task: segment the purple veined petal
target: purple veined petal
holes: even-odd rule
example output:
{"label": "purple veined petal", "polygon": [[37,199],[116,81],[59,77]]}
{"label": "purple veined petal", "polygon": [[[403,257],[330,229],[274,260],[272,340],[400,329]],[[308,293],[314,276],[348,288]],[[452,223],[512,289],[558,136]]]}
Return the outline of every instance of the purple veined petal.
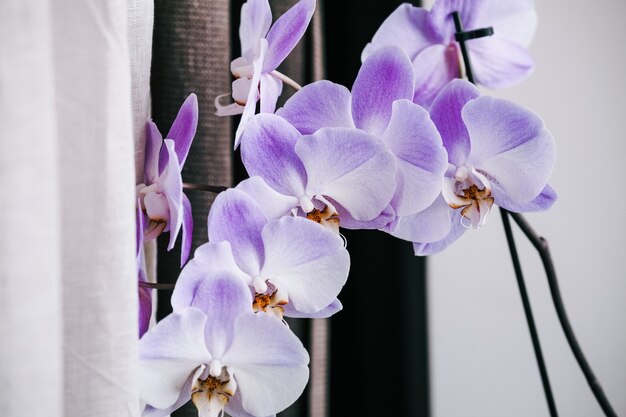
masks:
{"label": "purple veined petal", "polygon": [[210,242],[215,243],[226,241],[230,243],[233,255],[237,264],[242,270],[253,278],[259,275],[261,267],[265,258],[263,242],[261,235],[263,228],[267,224],[267,219],[254,199],[244,192],[236,189],[229,189],[219,194],[212,205],[208,218],[208,236]]}
{"label": "purple veined petal", "polygon": [[282,81],[269,74],[262,74],[260,81],[260,113],[274,113],[277,101],[282,91],[283,86]]}
{"label": "purple veined petal", "polygon": [[483,96],[468,103],[462,110],[462,115],[472,140],[472,148],[467,162],[488,178],[490,182],[499,185],[499,191],[506,195],[493,194],[494,198],[507,198],[517,204],[527,203],[539,195],[546,185],[555,163],[555,146],[553,137],[545,128],[542,120],[538,115],[510,101]]}
{"label": "purple veined petal", "polygon": [[414,58],[418,52],[436,41],[433,37],[428,27],[428,11],[422,8],[415,7],[408,3],[404,3],[394,10],[385,20],[379,28],[372,39],[371,43],[367,44],[362,53],[361,60],[364,61],[379,48],[389,46],[397,46],[406,52],[410,59]]}
{"label": "purple veined petal", "polygon": [[476,29],[475,23],[481,7],[484,7],[485,0],[436,0],[433,5],[429,15],[429,26],[432,31],[437,34],[440,42],[445,43],[449,43],[454,40],[455,28],[453,20],[451,16],[452,12],[458,11],[462,22],[465,29]]}
{"label": "purple veined petal", "polygon": [[451,221],[454,214],[453,209],[450,208],[441,195],[424,211],[412,215],[399,217],[382,229],[384,231],[398,238],[412,242],[435,242],[443,239],[447,236],[451,229],[452,225]]}
{"label": "purple veined petal", "polygon": [[406,53],[399,48],[391,46],[379,49],[366,59],[362,65],[352,88],[352,115],[356,127],[375,135],[382,134],[388,123],[391,116],[393,101],[400,99],[413,99],[414,77],[411,61]]}
{"label": "purple veined petal", "polygon": [[258,57],[254,60],[253,67],[253,75],[251,81],[250,88],[244,109],[242,113],[240,121],[235,134],[234,149],[236,150],[239,145],[242,135],[250,118],[252,118],[256,110],[256,103],[259,95],[258,88],[260,81],[262,67],[267,51],[267,42],[265,39],[261,39],[259,53]]}
{"label": "purple veined petal", "polygon": [[286,317],[297,318],[309,318],[313,319],[322,318],[328,318],[332,316],[343,309],[343,307],[339,299],[335,299],[331,304],[316,313],[303,313],[295,309],[292,304],[287,304],[283,306],[284,310],[284,314]]}
{"label": "purple veined petal", "polygon": [[342,228],[356,230],[372,230],[381,229],[396,218],[395,212],[391,204],[384,208],[382,212],[373,219],[366,221],[359,221],[354,219],[347,210],[340,205],[333,202],[341,220],[340,221],[340,225]]}
{"label": "purple veined petal", "polygon": [[382,141],[358,129],[334,128],[324,128],[312,135],[303,137],[297,144],[295,150],[305,166],[308,178],[306,192],[311,196],[320,194],[330,198],[343,207],[355,220],[366,221],[374,219],[387,207],[395,191],[395,158]]}
{"label": "purple veined petal", "polygon": [[174,311],[177,312],[193,306],[199,286],[206,280],[216,276],[227,274],[236,276],[247,285],[250,280],[249,276],[240,270],[233,257],[230,244],[226,241],[218,243],[206,243],[197,248],[192,259],[188,262],[182,270],[179,276],[171,298],[171,303]]}
{"label": "purple veined petal", "polygon": [[244,314],[235,321],[235,336],[230,348],[223,357],[222,363],[227,364],[229,371],[237,383],[241,397],[243,409],[254,415],[270,415],[280,412],[290,405],[301,395],[308,380],[309,372],[308,367],[309,357],[300,340],[283,324],[269,315]]}
{"label": "purple veined petal", "polygon": [[413,98],[413,102],[422,106],[429,108],[439,92],[452,80],[460,77],[461,73],[460,66],[459,53],[456,44],[444,45],[437,44],[426,48],[419,53],[413,60],[413,69],[416,77],[415,82],[415,88]]}
{"label": "purple veined petal", "polygon": [[321,80],[305,86],[288,99],[284,106],[275,113],[284,118],[302,134],[311,134],[324,127],[339,127],[354,128],[351,110],[351,95],[349,90],[344,86],[325,80]]}
{"label": "purple veined petal", "polygon": [[228,272],[221,272],[212,276],[206,276],[197,289],[191,306],[204,312],[207,317],[205,329],[205,344],[213,358],[220,359],[233,342],[235,321],[239,316],[247,313],[252,314],[252,305],[253,301],[251,292],[245,282],[235,275]]}
{"label": "purple veined petal", "polygon": [[182,168],[185,162],[192,142],[196,132],[198,120],[198,105],[197,96],[192,93],[187,98],[181,107],[166,137],[174,141],[175,145],[175,149],[179,162],[179,166]]}
{"label": "purple veined petal", "polygon": [[235,188],[248,194],[255,200],[265,215],[267,219],[274,219],[279,218],[290,213],[290,211],[298,205],[298,198],[282,194],[276,191],[272,188],[259,176],[253,176],[239,183]]}
{"label": "purple veined petal", "polygon": [[239,30],[239,34],[241,45],[242,56],[246,58],[248,62],[252,62],[255,57],[256,49],[261,38],[265,38],[271,25],[272,19],[271,11],[268,0],[249,0],[241,6],[241,18]]}
{"label": "purple veined petal", "polygon": [[151,121],[148,121],[146,127],[145,157],[144,166],[144,177],[143,182],[147,185],[151,185],[157,181],[159,174],[159,156],[161,148],[163,144],[163,138],[155,123]]}
{"label": "purple veined petal", "polygon": [[136,256],[139,263],[140,259],[141,253],[143,246],[144,234],[144,230],[146,222],[146,216],[141,207],[141,202],[138,198],[136,208]]}
{"label": "purple veined petal", "polygon": [[212,357],[206,347],[204,334],[208,316],[198,309],[190,308],[177,313],[170,314],[144,335],[139,342],[139,390],[140,398],[155,408],[163,409],[175,404],[190,374],[194,373],[200,365],[210,362]]}
{"label": "purple veined petal", "polygon": [[397,187],[391,204],[395,211],[397,216],[404,216],[416,213],[425,209],[432,204],[441,191],[441,182],[448,165],[447,153],[442,143],[440,135],[426,110],[408,100],[399,100],[393,103],[393,110],[390,122],[382,137],[391,151],[396,157],[396,177]]}
{"label": "purple veined petal", "polygon": [[316,0],[300,0],[277,20],[272,26],[267,34],[268,49],[262,72],[268,73],[276,69],[293,49],[304,34],[314,13],[316,4]]}
{"label": "purple veined petal", "polygon": [[187,196],[182,192],[182,235],[181,258],[181,267],[186,263],[189,257],[193,239],[193,220],[191,204]]}
{"label": "purple veined petal", "polygon": [[464,164],[468,157],[472,146],[467,128],[461,114],[463,107],[470,101],[480,96],[480,93],[476,87],[467,81],[461,80],[453,80],[441,91],[434,101],[430,110],[431,117],[435,124],[441,136],[444,146],[448,153],[448,159],[450,163],[456,166],[460,166]]}
{"label": "purple veined petal", "polygon": [[476,81],[480,84],[493,89],[500,89],[509,87],[518,83],[531,74],[534,69],[534,62],[528,51],[523,47],[509,40],[495,36],[488,38],[476,39],[468,43],[468,48],[473,60],[473,68]]}
{"label": "purple veined petal", "polygon": [[329,305],[337,296],[347,280],[350,264],[350,258],[341,238],[337,234],[310,220],[299,217],[286,217],[270,221],[262,232],[266,256],[261,275],[275,285],[279,291],[286,294],[294,309],[304,313],[317,313]]}
{"label": "purple veined petal", "polygon": [[[148,330],[152,314],[152,298],[151,289],[139,286],[138,290],[139,312],[138,310],[139,330],[139,337],[141,338]],[[138,270],[138,282],[147,282],[143,269],[140,264]]]}
{"label": "purple veined petal", "polygon": [[491,184],[495,195],[501,196],[498,198],[494,198],[495,204],[510,211],[520,213],[527,212],[544,211],[550,208],[556,202],[558,195],[554,189],[548,184],[537,197],[527,203],[516,203],[507,198],[505,193],[499,190],[499,186],[496,184]]}
{"label": "purple veined petal", "polygon": [[280,193],[297,197],[303,195],[307,176],[303,165],[294,149],[301,136],[297,130],[282,118],[271,114],[260,114],[251,119],[242,137],[241,156],[244,165],[250,176],[260,176],[267,184]]}
{"label": "purple veined petal", "polygon": [[178,234],[182,226],[183,218],[183,205],[182,179],[177,157],[175,150],[175,146],[173,141],[165,138],[162,153],[165,151],[169,156],[168,163],[165,167],[159,179],[162,190],[167,199],[170,217],[168,223],[170,237],[167,250],[171,250],[174,247]]}
{"label": "purple veined petal", "polygon": [[504,38],[510,40],[523,47],[528,48],[534,36],[537,25],[537,15],[534,8],[534,0],[511,0],[509,1],[491,1],[485,2],[477,11],[475,25],[472,29],[476,29],[484,27],[493,26],[495,36]]}
{"label": "purple veined petal", "polygon": [[421,243],[415,242],[413,245],[415,255],[422,256],[432,255],[442,251],[460,238],[467,229],[461,224],[461,210],[455,210],[453,215],[451,218],[451,225],[449,233],[444,238],[440,240],[428,243]]}

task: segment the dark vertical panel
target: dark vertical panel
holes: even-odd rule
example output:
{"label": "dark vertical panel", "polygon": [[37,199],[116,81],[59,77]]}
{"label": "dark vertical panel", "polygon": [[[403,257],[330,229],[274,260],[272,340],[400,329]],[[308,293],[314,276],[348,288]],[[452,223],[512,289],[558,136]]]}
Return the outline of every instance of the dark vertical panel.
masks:
{"label": "dark vertical panel", "polygon": [[[198,95],[200,116],[197,133],[183,172],[183,179],[187,182],[232,185],[232,119],[214,117],[214,97],[230,91],[230,13],[229,0],[198,1],[194,0],[157,0],[155,4],[155,21],[151,86],[153,101],[153,119],[165,134],[184,100],[192,91]],[[205,192],[187,191],[192,204],[194,220],[194,232],[193,249],[207,241],[206,218],[214,195]],[[179,259],[180,238],[176,250],[166,252],[168,234],[159,239],[157,275],[160,282],[174,282],[180,271]],[[160,291],[157,317],[161,318],[171,311],[169,302],[170,292]],[[194,406],[190,403],[173,415],[177,416],[198,416]]]}
{"label": "dark vertical panel", "polygon": [[[331,416],[357,415],[362,416],[397,415],[417,417],[429,415],[428,366],[426,315],[425,259],[414,257],[411,245],[380,232],[370,231],[345,231],[352,262],[350,278],[340,297],[344,305],[344,310],[332,318],[331,349]],[[325,22],[327,69],[327,79],[351,87],[359,68],[361,51],[385,18],[399,5],[402,1],[345,0],[325,3]],[[358,393],[356,398],[349,396],[350,391]]]}

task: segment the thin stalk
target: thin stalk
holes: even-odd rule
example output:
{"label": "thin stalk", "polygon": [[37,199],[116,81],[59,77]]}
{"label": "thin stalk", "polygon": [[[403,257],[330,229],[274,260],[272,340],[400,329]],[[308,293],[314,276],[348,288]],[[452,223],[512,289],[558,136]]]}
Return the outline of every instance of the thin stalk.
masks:
{"label": "thin stalk", "polygon": [[228,189],[228,187],[222,186],[213,185],[205,184],[187,183],[183,183],[183,189],[203,191],[215,193],[219,193]]}
{"label": "thin stalk", "polygon": [[297,91],[301,89],[302,87],[296,82],[292,79],[276,70],[270,72],[270,74],[279,79],[284,83],[291,87],[295,90]]}

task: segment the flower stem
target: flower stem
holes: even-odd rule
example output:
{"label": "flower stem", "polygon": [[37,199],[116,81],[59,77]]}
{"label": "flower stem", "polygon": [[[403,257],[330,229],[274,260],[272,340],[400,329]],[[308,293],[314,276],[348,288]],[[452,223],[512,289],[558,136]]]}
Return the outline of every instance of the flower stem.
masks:
{"label": "flower stem", "polygon": [[219,193],[228,189],[228,188],[229,187],[206,184],[187,183],[183,183],[183,189],[203,191],[215,193]]}
{"label": "flower stem", "polygon": [[269,73],[271,74],[271,75],[277,78],[297,91],[301,89],[302,87],[297,82],[276,70],[273,71]]}
{"label": "flower stem", "polygon": [[173,290],[174,288],[174,284],[168,283],[156,283],[140,281],[141,282],[138,282],[139,287],[141,287],[160,290]]}

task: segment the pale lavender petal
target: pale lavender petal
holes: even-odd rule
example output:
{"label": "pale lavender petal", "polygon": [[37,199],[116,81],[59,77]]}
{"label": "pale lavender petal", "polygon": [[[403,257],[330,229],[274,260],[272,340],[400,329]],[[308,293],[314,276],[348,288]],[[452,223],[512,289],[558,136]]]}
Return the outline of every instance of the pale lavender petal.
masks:
{"label": "pale lavender petal", "polygon": [[298,199],[293,196],[288,196],[280,193],[272,188],[259,176],[253,176],[239,183],[235,188],[248,194],[255,200],[265,215],[267,219],[272,219],[279,218],[290,213],[290,211],[298,205]]}
{"label": "pale lavender petal", "polygon": [[460,68],[459,53],[456,44],[444,45],[438,44],[426,48],[419,53],[413,60],[413,68],[415,75],[415,87],[413,99],[415,103],[423,106],[429,108],[439,92],[452,80],[460,77]]}
{"label": "pale lavender petal", "polygon": [[275,414],[287,408],[301,395],[308,380],[309,373],[308,368],[309,357],[300,340],[283,324],[270,315],[246,314],[239,317],[235,323],[235,337],[229,350],[223,357],[222,363],[228,364],[228,368],[237,382],[241,397],[243,409],[252,414],[262,416]]}
{"label": "pale lavender petal", "polygon": [[430,110],[431,117],[435,124],[442,138],[444,146],[448,153],[448,159],[450,163],[456,166],[460,166],[464,164],[470,152],[471,146],[470,137],[462,117],[461,112],[464,106],[470,101],[480,96],[478,89],[469,82],[462,80],[453,80],[443,89],[434,102]]}
{"label": "pale lavender petal", "polygon": [[384,208],[382,212],[373,219],[366,221],[359,221],[354,219],[347,210],[337,203],[335,206],[339,215],[340,221],[340,225],[342,228],[356,230],[372,230],[381,229],[396,218],[396,214],[391,204]]}
{"label": "pale lavender petal", "polygon": [[304,313],[316,313],[328,306],[337,296],[347,280],[351,260],[342,239],[335,233],[316,223],[301,217],[285,217],[281,219],[270,221],[263,230],[263,240],[265,247],[265,262],[260,274],[278,288],[280,292],[286,294],[290,303],[297,310]]}
{"label": "pale lavender petal", "polygon": [[262,67],[267,51],[267,41],[264,39],[260,39],[260,48],[258,57],[253,61],[253,74],[250,85],[250,88],[244,109],[241,116],[240,121],[235,133],[234,150],[238,147],[243,133],[249,120],[254,116],[256,109],[256,103],[259,95],[258,88],[260,81]]}
{"label": "pale lavender petal", "polygon": [[558,197],[558,195],[554,189],[548,184],[540,194],[528,203],[516,203],[507,198],[506,193],[499,190],[497,185],[491,185],[494,189],[494,195],[498,194],[498,198],[494,198],[496,204],[501,207],[513,212],[517,212],[521,213],[526,212],[543,211],[549,209],[554,204]]}
{"label": "pale lavender petal", "polygon": [[451,230],[451,219],[454,214],[454,212],[440,195],[431,205],[422,212],[408,216],[399,217],[382,229],[384,231],[398,238],[412,242],[435,242],[445,238]]}
{"label": "pale lavender petal", "polygon": [[[537,23],[537,15],[534,8],[534,0],[509,0],[507,1],[490,1],[482,3],[476,14],[476,20],[473,29],[491,26],[494,28],[494,36],[501,37],[513,41],[519,45],[526,48],[530,45],[536,29]],[[467,44],[469,45],[474,41],[473,40]]]}
{"label": "pale lavender petal", "polygon": [[[142,337],[148,330],[152,314],[152,298],[151,289],[139,286],[138,289],[139,313],[138,317],[139,323],[139,337]],[[140,265],[138,272],[138,282],[147,282],[144,272]]]}
{"label": "pale lavender petal", "polygon": [[204,334],[207,316],[199,310],[192,308],[180,312],[171,314],[162,320],[142,337],[139,343],[139,390],[140,398],[154,407],[164,409],[175,403],[188,378],[200,365],[208,363],[212,357],[206,348]]}
{"label": "pale lavender petal", "polygon": [[163,142],[162,136],[155,123],[151,121],[149,121],[146,126],[145,158],[144,165],[144,175],[143,182],[147,185],[151,185],[157,181],[159,174],[159,156]]}
{"label": "pale lavender petal", "polygon": [[408,3],[402,4],[388,16],[379,28],[372,39],[371,43],[367,44],[361,56],[362,61],[364,61],[379,48],[387,46],[397,46],[404,50],[408,55],[410,59],[413,59],[419,51],[430,45],[435,41],[428,27],[428,11],[422,8],[415,7]]}
{"label": "pale lavender petal", "polygon": [[480,8],[488,1],[482,0],[436,0],[433,5],[429,17],[429,24],[432,31],[438,34],[440,42],[444,43],[448,43],[454,40],[455,26],[451,15],[453,11],[458,11],[463,25],[464,29],[476,29],[475,24]]}
{"label": "pale lavender petal", "polygon": [[284,118],[302,134],[311,134],[324,127],[341,127],[354,128],[351,111],[351,95],[349,90],[343,86],[326,80],[322,80],[307,85],[293,95],[276,114]]}
{"label": "pale lavender petal", "polygon": [[263,228],[267,222],[267,219],[253,198],[244,192],[236,189],[230,189],[219,194],[212,205],[208,218],[208,236],[210,242],[215,243],[225,241],[229,242],[236,262],[243,271],[253,277],[257,276],[264,261],[264,249],[261,235]]}
{"label": "pale lavender petal", "polygon": [[451,227],[449,232],[443,239],[429,243],[414,243],[413,246],[415,255],[422,256],[432,255],[442,251],[460,238],[467,229],[461,224],[461,209],[456,209],[451,219]]}
{"label": "pale lavender petal", "polygon": [[170,237],[167,250],[171,250],[174,247],[178,234],[182,226],[183,216],[183,199],[181,171],[175,150],[175,146],[173,141],[165,138],[162,153],[166,152],[169,156],[168,163],[165,167],[159,179],[159,182],[167,199],[170,217],[168,223]]}
{"label": "pale lavender petal", "polygon": [[391,204],[395,211],[397,216],[404,216],[416,213],[423,210],[433,203],[441,191],[442,178],[448,166],[447,154],[439,134],[427,111],[408,100],[399,100],[393,103],[393,111],[391,120],[382,138],[396,157],[396,177],[397,187]]}
{"label": "pale lavender petal", "polygon": [[387,207],[395,191],[395,158],[382,141],[358,129],[334,128],[324,128],[312,135],[303,137],[296,145],[296,152],[305,166],[308,178],[307,187],[307,195],[321,194],[331,198],[345,208],[355,220],[365,221],[374,219]]}
{"label": "pale lavender petal", "polygon": [[186,263],[189,257],[193,239],[193,220],[191,204],[187,196],[182,192],[182,235],[181,258],[181,267]]}
{"label": "pale lavender petal", "polygon": [[205,329],[205,345],[213,357],[221,358],[231,345],[235,336],[234,329],[235,320],[241,315],[252,314],[252,295],[247,285],[236,276],[227,272],[223,272],[212,276],[208,276],[201,282],[196,291],[192,306],[201,310],[208,316]]}
{"label": "pale lavender petal", "polygon": [[494,192],[494,198],[506,197],[516,204],[527,203],[539,195],[546,185],[555,163],[555,146],[553,137],[545,128],[543,122],[539,116],[510,101],[484,96],[470,102],[463,108],[462,115],[472,140],[472,150],[467,161],[500,189],[505,195]]}
{"label": "pale lavender petal", "polygon": [[391,116],[393,101],[400,99],[413,99],[414,76],[412,66],[407,54],[399,48],[391,46],[379,49],[366,59],[360,69],[352,89],[352,114],[355,126],[375,135],[382,134],[388,123]]}
{"label": "pale lavender petal", "polygon": [[177,280],[176,285],[171,298],[171,304],[175,312],[191,307],[194,302],[199,287],[204,281],[213,277],[225,274],[233,275],[237,277],[243,282],[248,284],[250,280],[249,276],[240,270],[233,257],[230,245],[227,241],[217,243],[207,243],[200,246],[196,249],[193,257],[182,270]]}
{"label": "pale lavender petal", "polygon": [[297,310],[290,304],[284,305],[284,314],[286,317],[297,318],[309,318],[313,319],[322,318],[327,318],[332,316],[343,309],[343,307],[339,299],[335,299],[331,304],[316,313],[303,313]]}
{"label": "pale lavender petal", "polygon": [[242,138],[241,157],[249,176],[260,176],[270,186],[282,194],[298,197],[304,193],[304,186],[307,178],[304,167],[294,150],[296,143],[301,137],[300,133],[286,121],[280,117],[270,114],[259,114],[250,121]]}
{"label": "pale lavender petal", "polygon": [[241,45],[242,56],[246,58],[249,62],[254,60],[257,47],[260,39],[266,36],[272,21],[272,15],[268,0],[249,0],[241,6],[241,18],[239,30],[239,34]]}
{"label": "pale lavender petal", "polygon": [[201,368],[195,373],[190,375],[187,379],[180,392],[179,397],[174,404],[168,407],[163,409],[155,408],[149,405],[147,405],[142,414],[142,417],[165,417],[170,415],[174,411],[181,407],[191,399],[191,392],[192,386],[195,381],[200,375],[199,375]]}
{"label": "pale lavender petal", "polygon": [[[237,390],[234,396],[231,397],[229,401],[226,405],[225,410],[228,415],[232,417],[260,417],[254,415],[247,412],[243,407],[240,390]],[[268,417],[275,417],[275,414],[273,414]]]}
{"label": "pale lavender petal", "polygon": [[523,47],[509,40],[495,36],[489,38],[475,39],[468,43],[469,52],[473,59],[472,61],[474,73],[477,83],[493,89],[500,89],[509,87],[518,83],[531,74],[534,68],[534,62],[528,51]]}
{"label": "pale lavender petal", "polygon": [[304,34],[314,13],[316,4],[316,0],[300,0],[274,23],[267,34],[268,50],[266,58],[263,67],[263,73],[267,73],[275,70],[293,49]]}
{"label": "pale lavender petal", "polygon": [[282,81],[269,74],[262,74],[260,81],[260,113],[274,113],[277,101],[282,91],[283,86]]}
{"label": "pale lavender petal", "polygon": [[181,107],[166,137],[173,140],[175,144],[175,148],[180,167],[183,167],[196,132],[198,120],[198,105],[197,96],[192,93],[187,98]]}

